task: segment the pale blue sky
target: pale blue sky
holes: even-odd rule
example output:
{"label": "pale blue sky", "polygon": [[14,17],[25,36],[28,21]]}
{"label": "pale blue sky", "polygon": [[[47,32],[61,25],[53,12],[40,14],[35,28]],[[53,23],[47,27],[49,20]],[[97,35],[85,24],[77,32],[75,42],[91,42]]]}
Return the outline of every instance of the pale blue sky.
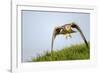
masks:
{"label": "pale blue sky", "polygon": [[[35,57],[39,55],[40,54],[41,54],[46,51],[50,51],[51,47],[51,41],[53,30],[55,26],[59,26],[63,25],[67,23],[74,22],[78,24],[82,30],[87,40],[91,39],[90,38],[90,14],[86,13],[74,13],[68,12],[70,13],[66,12],[51,12],[35,11],[27,11],[23,10],[22,13],[22,50],[23,48],[22,55],[23,58],[22,59],[24,62],[29,61],[30,61],[32,57]],[[72,38],[67,39],[61,35],[56,37],[54,44],[54,50],[60,49],[66,46],[70,46],[70,45],[82,42],[84,42],[79,33],[78,32],[74,34],[72,34]]]}

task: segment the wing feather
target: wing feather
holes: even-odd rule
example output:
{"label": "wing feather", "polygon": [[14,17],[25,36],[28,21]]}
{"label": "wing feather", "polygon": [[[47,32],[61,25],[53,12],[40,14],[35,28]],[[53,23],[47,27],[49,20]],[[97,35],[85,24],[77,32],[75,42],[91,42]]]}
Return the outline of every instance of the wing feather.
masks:
{"label": "wing feather", "polygon": [[73,23],[72,26],[72,27],[77,29],[80,33],[87,47],[88,48],[89,48],[88,43],[84,35],[79,26]]}
{"label": "wing feather", "polygon": [[56,35],[58,35],[61,29],[60,27],[56,27],[55,29],[54,27],[52,38],[51,47],[51,51],[52,57],[53,59],[53,49],[54,41],[56,37]]}

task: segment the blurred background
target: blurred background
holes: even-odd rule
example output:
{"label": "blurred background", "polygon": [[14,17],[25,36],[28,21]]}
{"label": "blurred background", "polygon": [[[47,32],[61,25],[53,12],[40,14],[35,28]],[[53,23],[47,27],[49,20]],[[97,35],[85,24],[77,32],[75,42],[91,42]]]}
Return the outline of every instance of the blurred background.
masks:
{"label": "blurred background", "polygon": [[[44,53],[44,52],[52,50],[51,49],[51,42],[53,31],[56,26],[60,26],[65,24],[67,23],[74,22],[79,25],[87,40],[89,41],[90,39],[90,14],[88,13],[80,13],[64,12],[54,12],[34,11],[30,11],[24,10],[20,13],[22,13],[22,32],[21,30],[22,36],[22,62],[32,61],[31,60],[32,58]],[[54,42],[54,50],[59,50],[63,48],[64,47],[70,46],[71,45],[80,43],[84,42],[79,33],[79,32],[72,34],[72,38],[69,38],[67,39],[62,35],[57,36]]]}

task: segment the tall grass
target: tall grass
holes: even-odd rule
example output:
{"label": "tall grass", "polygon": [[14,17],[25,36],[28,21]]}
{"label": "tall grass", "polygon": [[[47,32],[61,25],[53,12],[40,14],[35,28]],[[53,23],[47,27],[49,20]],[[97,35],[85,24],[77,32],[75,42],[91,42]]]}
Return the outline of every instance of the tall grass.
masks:
{"label": "tall grass", "polygon": [[33,58],[32,57],[32,62],[46,61],[55,61],[68,60],[80,60],[89,59],[90,57],[90,48],[87,48],[85,44],[82,43],[82,44],[73,45],[69,47],[66,47],[60,50],[53,51],[53,58],[51,52],[46,52],[42,55],[37,56],[39,57]]}

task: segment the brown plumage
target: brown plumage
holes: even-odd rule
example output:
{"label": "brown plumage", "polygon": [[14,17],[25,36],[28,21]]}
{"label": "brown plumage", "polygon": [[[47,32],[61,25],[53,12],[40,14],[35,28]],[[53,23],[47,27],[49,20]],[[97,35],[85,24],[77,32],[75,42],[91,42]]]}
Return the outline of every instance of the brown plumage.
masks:
{"label": "brown plumage", "polygon": [[54,29],[52,37],[51,48],[52,56],[53,54],[53,47],[54,41],[56,37],[56,36],[60,34],[65,35],[69,34],[71,36],[70,34],[73,33],[77,32],[73,30],[73,28],[77,29],[80,33],[80,34],[82,37],[87,47],[88,48],[89,48],[88,43],[85,37],[80,28],[77,24],[73,23],[68,23],[70,24],[65,24],[65,25],[54,28]]}

